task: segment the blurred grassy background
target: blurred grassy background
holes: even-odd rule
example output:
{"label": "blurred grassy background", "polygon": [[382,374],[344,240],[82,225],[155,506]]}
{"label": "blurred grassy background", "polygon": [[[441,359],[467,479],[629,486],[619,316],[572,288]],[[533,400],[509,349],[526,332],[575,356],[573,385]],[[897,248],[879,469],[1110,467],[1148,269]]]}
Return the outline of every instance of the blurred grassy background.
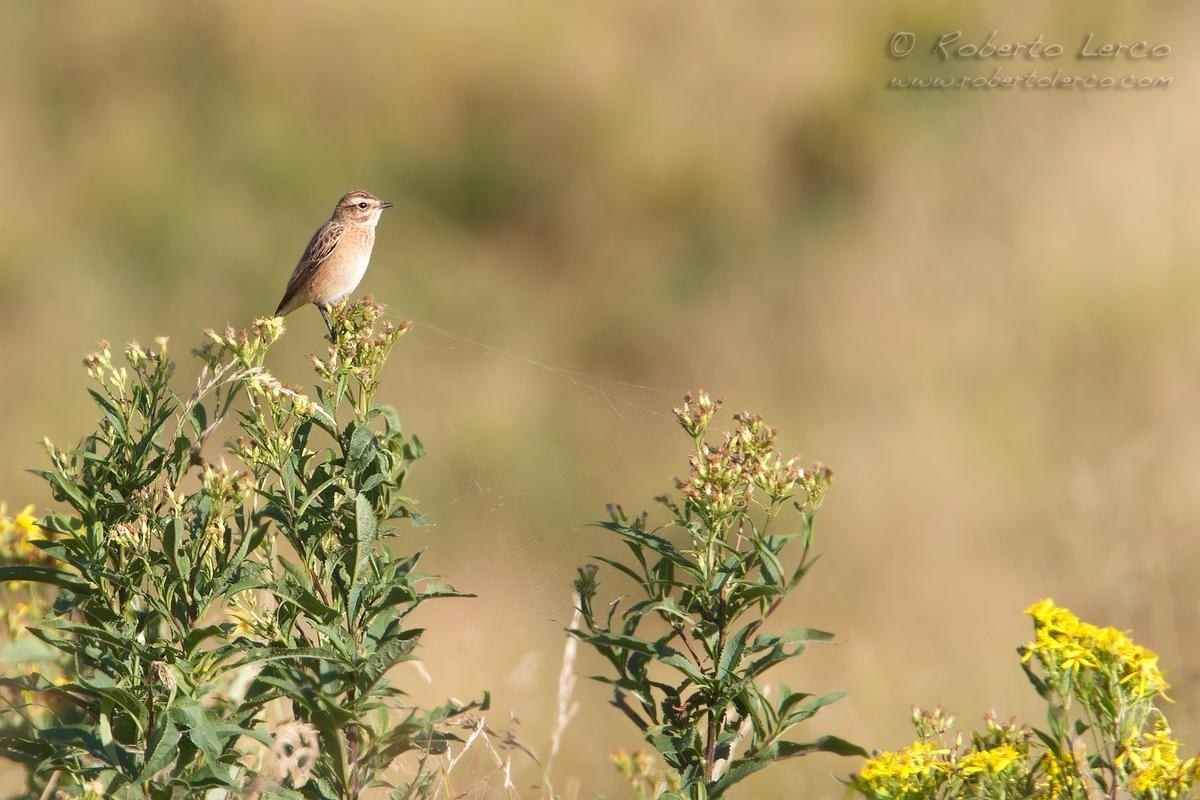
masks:
{"label": "blurred grassy background", "polygon": [[[424,653],[433,684],[413,686],[423,700],[493,691],[498,728],[509,710],[521,719],[520,739],[546,754],[573,567],[609,544],[587,524],[611,499],[639,509],[687,467],[669,410],[686,389],[701,386],[776,423],[784,446],[833,465],[840,477],[819,521],[824,561],[786,611],[786,621],[838,631],[841,644],[810,653],[776,678],[812,691],[848,689],[852,695],[815,719],[806,733],[834,732],[875,748],[907,741],[909,704],[944,704],[970,724],[989,708],[1030,717],[1038,708],[1013,655],[1031,628],[1021,609],[1048,594],[1094,623],[1121,626],[1161,654],[1174,688],[1176,732],[1191,749],[1200,746],[1196,537],[1200,514],[1200,341],[1196,214],[1200,9],[1194,4],[912,2],[899,9],[777,1],[741,6],[450,2],[423,4],[7,3],[0,28],[0,371],[0,495],[11,507],[50,499],[25,468],[41,466],[40,436],[70,443],[92,420],[77,360],[97,342],[168,335],[182,356],[206,326],[241,325],[272,310],[305,241],[343,191],[363,187],[391,201],[363,289],[418,326],[393,356],[385,395],[430,448],[410,487],[437,526],[411,535],[433,566],[479,596],[431,611]],[[552,775],[560,792],[623,794],[606,754],[639,742],[598,686],[580,686],[583,711],[570,728]],[[1169,90],[896,92],[883,88],[891,75],[990,72],[994,69],[1174,75]],[[975,42],[994,29],[1013,42],[1042,34],[1068,49],[1058,63],[890,61],[884,46],[895,29],[929,34],[961,28]],[[744,794],[834,796],[854,761],[818,757],[757,775]],[[308,382],[306,354],[322,347],[320,317],[308,308],[294,314],[273,363],[283,381]],[[1167,60],[1093,65],[1069,57],[1089,30],[1110,40],[1169,42]]]}

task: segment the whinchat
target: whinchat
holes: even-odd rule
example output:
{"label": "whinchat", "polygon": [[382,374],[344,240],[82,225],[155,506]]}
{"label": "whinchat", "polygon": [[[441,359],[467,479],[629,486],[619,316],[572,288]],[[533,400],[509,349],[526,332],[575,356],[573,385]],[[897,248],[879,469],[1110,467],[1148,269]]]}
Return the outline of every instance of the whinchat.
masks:
{"label": "whinchat", "polygon": [[367,270],[375,239],[375,230],[383,210],[392,206],[366,191],[352,191],[341,198],[329,219],[316,231],[291,275],[282,299],[276,309],[275,316],[283,316],[309,303],[314,304],[322,315],[332,341],[334,333],[328,314],[329,306],[347,297],[357,286]]}

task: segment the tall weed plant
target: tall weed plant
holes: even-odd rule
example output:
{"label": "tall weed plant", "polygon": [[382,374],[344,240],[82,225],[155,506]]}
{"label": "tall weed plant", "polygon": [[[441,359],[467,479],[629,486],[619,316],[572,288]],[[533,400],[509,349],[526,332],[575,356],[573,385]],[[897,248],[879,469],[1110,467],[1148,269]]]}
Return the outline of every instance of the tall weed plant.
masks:
{"label": "tall weed plant", "polygon": [[[340,310],[335,338],[325,357],[311,359],[318,378],[312,397],[284,385],[265,368],[265,359],[284,329],[281,318],[259,319],[249,331],[210,332],[194,354],[202,365],[191,392],[177,393],[165,338],[150,350],[131,343],[118,361],[106,344],[85,360],[99,417],[96,430],[69,450],[45,443],[51,467],[40,472],[65,510],[40,520],[36,561],[0,567],[0,580],[53,587],[52,604],[29,630],[40,644],[26,654],[37,667],[4,683],[14,704],[6,720],[5,752],[27,763],[34,796],[141,798],[200,797],[357,798],[373,787],[389,787],[391,797],[421,796],[434,777],[422,763],[453,739],[446,722],[485,702],[418,710],[393,679],[393,668],[412,657],[423,632],[407,620],[421,604],[461,594],[418,568],[419,553],[400,554],[396,524],[422,521],[402,485],[422,451],[420,440],[403,432],[396,409],[374,401],[387,354],[409,327],[384,320],[381,307],[368,300]],[[413,754],[415,766],[402,779],[388,769],[403,754]],[[209,455],[209,439],[234,428],[222,456]]]}

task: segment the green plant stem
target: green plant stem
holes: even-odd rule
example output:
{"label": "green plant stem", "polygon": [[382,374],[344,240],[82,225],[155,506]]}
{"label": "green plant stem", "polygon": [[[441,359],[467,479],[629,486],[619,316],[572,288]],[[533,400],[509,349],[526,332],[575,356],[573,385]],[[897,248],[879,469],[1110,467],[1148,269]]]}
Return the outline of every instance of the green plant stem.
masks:
{"label": "green plant stem", "polygon": [[714,711],[710,710],[707,714],[706,737],[706,762],[704,766],[704,785],[706,786],[712,783],[715,760],[715,751],[716,741],[718,733],[716,720]]}
{"label": "green plant stem", "polygon": [[[358,728],[355,724],[351,722],[346,731],[347,753],[349,781],[348,792],[346,796],[347,800],[355,800],[361,796],[361,781],[359,759],[359,748],[360,744]],[[353,698],[348,698],[348,702],[352,702]]]}

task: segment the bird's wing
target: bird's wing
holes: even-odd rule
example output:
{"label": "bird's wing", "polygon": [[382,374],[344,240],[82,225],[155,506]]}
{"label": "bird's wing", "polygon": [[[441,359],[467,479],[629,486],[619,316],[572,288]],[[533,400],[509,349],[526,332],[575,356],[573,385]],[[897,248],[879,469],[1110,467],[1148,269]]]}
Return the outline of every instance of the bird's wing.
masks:
{"label": "bird's wing", "polygon": [[326,261],[337,245],[345,230],[345,226],[341,223],[330,220],[318,229],[308,244],[289,281],[283,297],[278,306],[275,314],[288,313],[296,307],[291,305],[301,287],[309,283],[322,263]]}

